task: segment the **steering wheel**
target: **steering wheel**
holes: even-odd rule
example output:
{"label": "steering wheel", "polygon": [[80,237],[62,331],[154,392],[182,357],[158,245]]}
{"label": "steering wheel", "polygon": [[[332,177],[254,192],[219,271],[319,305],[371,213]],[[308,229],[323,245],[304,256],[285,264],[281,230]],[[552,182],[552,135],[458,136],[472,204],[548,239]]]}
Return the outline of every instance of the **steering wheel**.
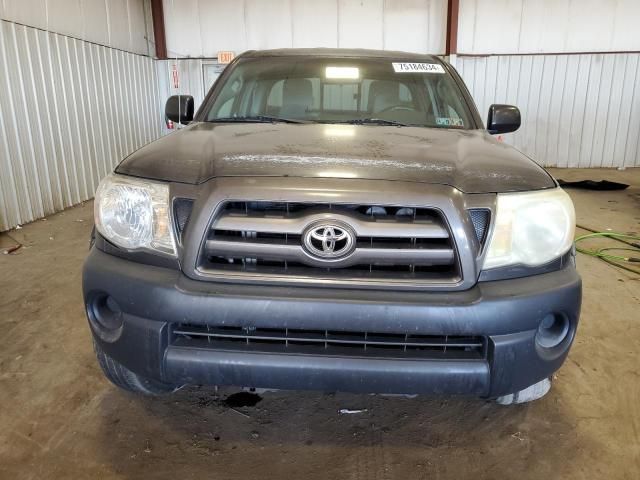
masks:
{"label": "steering wheel", "polygon": [[410,111],[414,111],[414,109],[409,107],[405,105],[392,105],[390,106],[385,108],[375,113],[379,114],[397,110]]}

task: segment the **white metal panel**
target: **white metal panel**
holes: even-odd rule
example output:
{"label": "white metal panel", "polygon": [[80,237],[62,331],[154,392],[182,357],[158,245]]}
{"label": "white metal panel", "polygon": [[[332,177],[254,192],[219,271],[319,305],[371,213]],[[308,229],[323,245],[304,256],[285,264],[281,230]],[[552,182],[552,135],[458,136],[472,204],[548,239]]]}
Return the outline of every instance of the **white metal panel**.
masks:
{"label": "white metal panel", "polygon": [[[83,38],[84,29],[83,25],[85,16],[93,16],[92,10],[97,5],[91,4],[86,4],[87,9],[86,13],[83,8],[85,6],[81,0],[55,0],[54,2],[50,1],[40,2],[41,8],[44,3],[47,15],[47,24],[45,29],[76,38]],[[94,11],[97,14],[99,10]],[[27,26],[30,23],[26,22]]]}
{"label": "white metal panel", "polygon": [[293,47],[306,48],[325,47],[336,48],[338,45],[338,32],[337,28],[338,20],[338,4],[334,1],[329,1],[319,2],[316,0],[292,0],[292,13]]}
{"label": "white metal panel", "polygon": [[30,25],[37,28],[47,29],[48,21],[48,3],[41,0],[2,0],[4,8],[2,14],[2,18],[26,25]]}
{"label": "white metal panel", "polygon": [[447,0],[287,0],[240,0],[232,2],[225,0],[163,0],[169,57],[192,57],[215,58],[218,51],[229,50],[238,54],[249,49],[304,47],[378,48],[440,54],[444,54]]}
{"label": "white metal panel", "polygon": [[[565,52],[567,21],[570,6],[567,2],[555,0],[540,0],[536,2],[524,1],[521,5],[521,13],[522,23],[519,17],[516,24],[520,26],[517,39],[518,45],[518,52]],[[515,51],[508,42],[514,40],[503,37],[504,47],[509,51]],[[488,34],[495,35],[495,31]],[[481,29],[479,34],[484,34]],[[488,45],[489,50],[492,45]]]}
{"label": "white metal panel", "polygon": [[611,49],[615,51],[623,51],[631,49],[637,50],[640,43],[638,32],[638,20],[640,17],[640,2],[637,0],[616,0],[613,7],[615,10],[615,18],[612,31],[613,37],[611,40]]}
{"label": "white metal panel", "polygon": [[[640,101],[640,56],[634,56],[629,58],[629,62],[625,84],[634,83],[630,93],[628,87],[624,93],[624,105],[627,105],[628,99],[628,109],[624,109],[622,115],[620,116],[621,124],[626,127],[626,135],[622,135],[622,128],[618,133],[617,151],[623,156],[623,165],[630,166],[639,164],[638,158],[640,157],[640,116],[637,109]],[[635,143],[633,141],[633,136],[637,137]],[[635,82],[632,81],[635,77]]]}
{"label": "white metal panel", "polygon": [[384,0],[361,0],[356,2],[349,0],[339,0],[338,5],[339,10],[338,23],[338,46],[342,48],[365,48],[382,49],[384,45]]}
{"label": "white metal panel", "polygon": [[0,24],[0,159],[0,231],[28,222],[91,198],[100,179],[109,172],[123,157],[161,134],[162,118],[158,105],[158,83],[153,62],[150,58],[109,48],[2,20]]}
{"label": "white metal panel", "polygon": [[253,49],[264,49],[288,47],[292,47],[292,20],[289,0],[270,0],[268,3],[261,0],[245,0],[245,16],[247,44]]}
{"label": "white metal panel", "polygon": [[442,54],[445,50],[445,40],[444,29],[447,19],[447,3],[437,0],[385,0],[384,7],[384,48],[388,50],[410,51],[424,54],[428,45],[430,53]]}
{"label": "white metal panel", "polygon": [[[193,56],[202,56],[204,52],[209,52],[209,56],[216,56],[218,50],[243,52],[247,49],[247,33],[245,22],[245,8],[239,8],[242,2],[230,2],[226,0],[199,1],[198,20],[198,28],[193,28],[201,39],[202,44]],[[172,20],[164,20],[168,25]],[[168,40],[169,46],[172,43]]]}
{"label": "white metal panel", "polygon": [[497,56],[483,57],[453,57],[452,61],[466,82],[483,118],[492,103],[515,104],[521,109],[522,126],[516,133],[503,135],[505,141],[513,145],[542,165],[565,167],[623,167],[640,166],[640,153],[638,146],[640,127],[640,53],[615,54],[606,54]]}
{"label": "white metal panel", "polygon": [[108,3],[108,17],[110,36],[110,41],[109,45],[115,48],[127,50],[130,44],[127,4],[127,0],[110,0]]}
{"label": "white metal panel", "polygon": [[142,54],[149,54],[145,13],[145,0],[0,0],[0,18],[17,23],[124,50]]}
{"label": "white metal panel", "polygon": [[[207,29],[215,29],[218,22],[223,23],[227,22],[220,20],[224,17],[216,15],[216,10],[212,9],[202,11],[209,15],[206,19],[202,17],[198,0],[163,0],[163,6],[165,21],[165,31],[168,54],[171,57],[195,57],[202,56],[203,44],[201,34],[203,26]],[[237,7],[244,5],[242,1],[228,3]]]}
{"label": "white metal panel", "polygon": [[[109,32],[109,22],[107,21],[108,9],[105,0],[83,0],[83,16],[84,20],[81,25],[83,29],[80,38],[103,45],[110,45]],[[75,20],[77,23],[77,16]]]}
{"label": "white metal panel", "polygon": [[127,0],[128,12],[127,18],[128,24],[128,31],[130,44],[125,50],[137,53],[155,55],[155,47],[150,48],[147,39],[147,30],[153,28],[151,24],[147,25],[146,22],[144,1],[136,0]]}
{"label": "white metal panel", "polygon": [[545,53],[636,51],[640,50],[637,21],[640,16],[640,3],[636,0],[583,0],[579,2],[568,0],[460,0],[458,39],[458,53],[470,54]]}

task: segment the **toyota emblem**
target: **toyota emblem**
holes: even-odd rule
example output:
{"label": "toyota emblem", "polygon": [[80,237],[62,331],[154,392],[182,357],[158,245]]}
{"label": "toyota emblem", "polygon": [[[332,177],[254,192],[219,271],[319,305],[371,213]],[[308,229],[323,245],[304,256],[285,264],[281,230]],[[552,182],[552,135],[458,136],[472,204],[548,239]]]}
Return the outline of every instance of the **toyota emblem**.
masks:
{"label": "toyota emblem", "polygon": [[344,257],[353,251],[355,244],[355,235],[346,227],[331,223],[324,223],[319,225],[317,224],[309,228],[303,236],[303,240],[304,246],[308,252],[315,256],[328,260],[338,259]]}

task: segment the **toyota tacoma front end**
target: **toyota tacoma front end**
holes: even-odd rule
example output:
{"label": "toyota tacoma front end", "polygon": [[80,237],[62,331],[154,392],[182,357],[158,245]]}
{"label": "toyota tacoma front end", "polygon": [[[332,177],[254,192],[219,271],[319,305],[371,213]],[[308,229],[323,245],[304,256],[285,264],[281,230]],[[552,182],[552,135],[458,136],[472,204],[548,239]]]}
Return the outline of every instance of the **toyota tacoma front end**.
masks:
{"label": "toyota tacoma front end", "polygon": [[520,113],[512,106],[492,105],[486,131],[461,79],[452,67],[434,57],[396,52],[325,50],[283,50],[245,53],[233,62],[212,88],[195,116],[191,97],[172,97],[167,104],[167,116],[188,126],[133,153],[102,181],[95,198],[95,236],[84,269],[84,298],[98,359],[108,378],[125,389],[150,394],[169,392],[187,384],[386,393],[468,394],[513,403],[540,397],[549,389],[549,379],[566,358],[578,324],[582,288],[572,249],[575,221],[572,201],[543,169],[515,149],[496,141],[490,134],[516,130]]}

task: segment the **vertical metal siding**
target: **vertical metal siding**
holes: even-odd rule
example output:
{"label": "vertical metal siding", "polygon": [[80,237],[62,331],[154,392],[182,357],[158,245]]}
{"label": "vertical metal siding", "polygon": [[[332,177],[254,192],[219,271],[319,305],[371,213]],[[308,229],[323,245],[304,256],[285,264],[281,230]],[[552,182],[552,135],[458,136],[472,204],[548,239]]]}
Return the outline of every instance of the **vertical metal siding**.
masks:
{"label": "vertical metal siding", "polygon": [[229,50],[238,53],[251,49],[303,47],[377,48],[439,54],[443,54],[445,49],[447,0],[279,0],[275,1],[253,0],[164,0],[164,8],[169,56],[215,58],[219,50]]}
{"label": "vertical metal siding", "polygon": [[147,39],[145,12],[148,8],[147,0],[5,0],[0,0],[0,19],[2,19],[79,39],[136,53],[148,55],[153,53],[153,41]]}
{"label": "vertical metal siding", "polygon": [[542,165],[562,167],[625,167],[640,166],[640,152],[638,142],[640,135],[640,54],[634,53],[613,54],[541,55],[470,57],[456,57],[451,60],[467,84],[482,116],[486,114],[491,103],[515,104],[521,109],[522,126],[516,133],[504,135],[505,142],[512,144]]}
{"label": "vertical metal siding", "polygon": [[479,55],[484,54],[567,53],[601,51],[611,52],[640,50],[637,20],[640,15],[640,2],[635,0],[460,0],[458,39],[458,53]]}
{"label": "vertical metal siding", "polygon": [[99,182],[124,156],[161,135],[162,119],[158,104],[159,92],[156,70],[152,59],[6,21],[0,21],[0,231],[31,221],[91,198]]}

